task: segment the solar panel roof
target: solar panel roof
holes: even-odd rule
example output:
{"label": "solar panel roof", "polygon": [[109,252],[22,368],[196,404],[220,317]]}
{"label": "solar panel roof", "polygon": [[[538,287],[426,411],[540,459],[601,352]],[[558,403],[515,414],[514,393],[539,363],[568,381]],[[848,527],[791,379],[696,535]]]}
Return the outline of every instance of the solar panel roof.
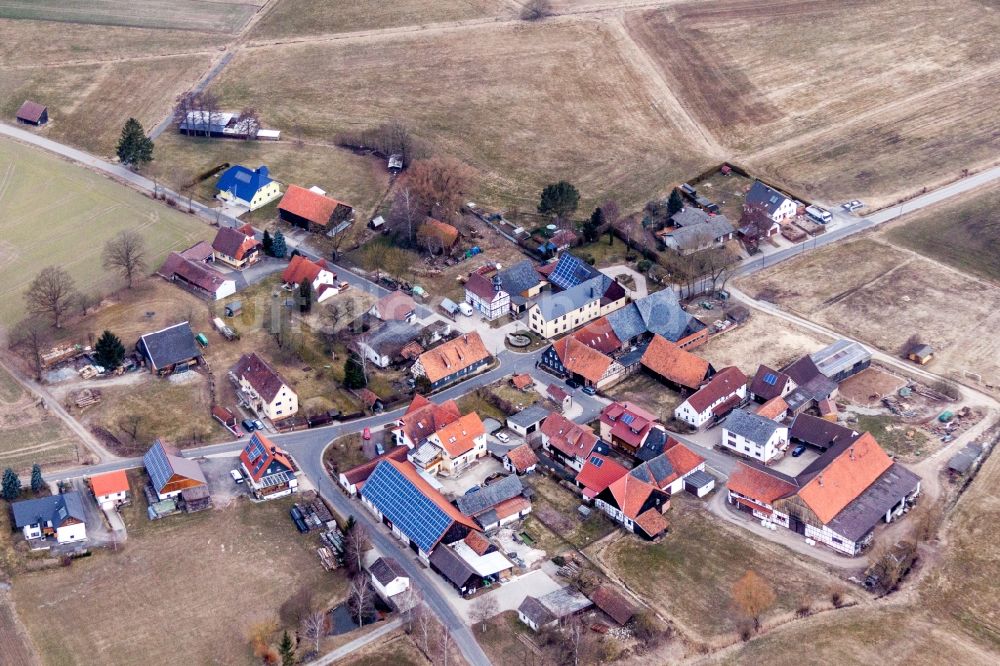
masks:
{"label": "solar panel roof", "polygon": [[560,256],[556,266],[549,278],[550,282],[561,289],[568,289],[596,276],[598,272],[576,256],[567,253]]}
{"label": "solar panel roof", "polygon": [[362,494],[372,504],[401,531],[409,537],[423,552],[430,552],[454,521],[439,507],[422,493],[398,470],[386,461],[381,461],[377,466],[363,487]]}
{"label": "solar panel roof", "polygon": [[603,459],[595,456],[590,458],[590,461],[595,467],[600,468],[604,462]]}
{"label": "solar panel roof", "polygon": [[163,488],[173,475],[172,469],[167,458],[161,442],[157,439],[153,445],[143,457],[144,464],[149,474],[155,488],[158,492]]}
{"label": "solar panel roof", "polygon": [[764,382],[767,384],[772,386],[776,384],[777,378],[777,374],[769,373],[764,376]]}

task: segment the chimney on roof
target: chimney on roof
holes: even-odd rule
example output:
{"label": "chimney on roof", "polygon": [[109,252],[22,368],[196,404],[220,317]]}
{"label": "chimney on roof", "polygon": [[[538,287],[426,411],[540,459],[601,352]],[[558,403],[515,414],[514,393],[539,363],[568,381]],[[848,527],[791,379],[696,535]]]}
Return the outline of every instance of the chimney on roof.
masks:
{"label": "chimney on roof", "polygon": [[855,461],[854,448],[853,446],[849,448],[849,458],[851,461]]}
{"label": "chimney on roof", "polygon": [[819,486],[822,487],[823,485],[823,480],[822,473],[817,476],[817,481]]}

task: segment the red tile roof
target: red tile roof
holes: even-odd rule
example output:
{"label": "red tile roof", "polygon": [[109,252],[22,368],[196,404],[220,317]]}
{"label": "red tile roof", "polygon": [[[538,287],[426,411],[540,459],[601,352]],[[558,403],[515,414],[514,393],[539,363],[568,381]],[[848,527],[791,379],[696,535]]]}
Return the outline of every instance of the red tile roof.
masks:
{"label": "red tile roof", "polygon": [[601,422],[611,426],[611,436],[621,440],[633,447],[638,448],[646,438],[650,429],[656,421],[656,416],[633,403],[628,402],[620,403],[616,402],[608,405],[603,409],[600,415]]}
{"label": "red tile roof", "polygon": [[613,361],[610,357],[592,348],[570,336],[567,336],[553,343],[553,347],[566,369],[573,373],[578,374],[587,380],[595,383],[601,379]]}
{"label": "red tile roof", "polygon": [[687,398],[687,401],[696,412],[700,414],[705,411],[714,403],[724,398],[734,394],[741,388],[746,386],[747,378],[745,374],[733,365],[721,370],[700,389]]}
{"label": "red tile roof", "polygon": [[245,379],[256,392],[268,403],[272,402],[283,386],[290,386],[279,373],[274,370],[268,363],[255,352],[248,354],[243,354],[233,368],[232,372],[236,377]]}
{"label": "red tile roof", "polygon": [[387,294],[378,300],[376,306],[378,310],[379,318],[385,321],[396,320],[403,320],[415,312],[416,305],[412,297],[401,291],[392,291]]}
{"label": "red tile roof", "polygon": [[734,492],[767,504],[771,504],[778,499],[794,494],[797,489],[795,485],[750,466],[739,463],[727,482],[727,487]]}
{"label": "red tile roof", "polygon": [[615,334],[606,317],[601,317],[575,332],[572,337],[584,344],[604,354],[610,354],[621,348],[622,344]]}
{"label": "red tile roof", "polygon": [[824,524],[831,520],[881,476],[893,463],[871,434],[866,432],[844,450],[820,472],[803,486],[798,493],[802,499]]}
{"label": "red tile roof", "polygon": [[488,302],[493,301],[497,293],[491,280],[478,272],[472,272],[469,276],[465,284],[465,290]]}
{"label": "red tile roof", "polygon": [[398,426],[412,443],[418,444],[425,438],[461,417],[461,412],[454,400],[447,400],[439,405],[432,402],[420,394],[416,394],[407,410],[400,419],[401,426]]}
{"label": "red tile roof", "polygon": [[784,413],[788,411],[788,404],[780,395],[769,400],[757,408],[756,413],[761,416],[774,420]]}
{"label": "red tile roof", "polygon": [[677,478],[688,474],[704,463],[706,459],[671,437],[668,437],[664,450],[664,454],[671,464],[676,475],[671,481]]}
{"label": "red tile roof", "polygon": [[591,453],[599,438],[590,428],[577,424],[558,413],[552,413],[543,421],[540,432],[547,437],[550,445],[570,457],[575,456],[583,459]]}
{"label": "red tile roof", "polygon": [[477,413],[473,412],[462,417],[438,430],[435,434],[440,441],[442,446],[451,457],[457,457],[471,450],[475,445],[474,439],[485,434],[485,427]]}
{"label": "red tile roof", "polygon": [[130,488],[127,476],[125,470],[119,470],[93,476],[89,478],[89,483],[94,494],[96,497],[115,494],[122,492],[129,492]]}
{"label": "red tile roof", "polygon": [[531,507],[531,501],[521,495],[502,501],[492,508],[496,512],[498,519],[503,519],[516,514]]}
{"label": "red tile roof", "polygon": [[609,585],[601,585],[592,593],[590,598],[594,605],[620,625],[626,625],[635,615],[635,606],[617,590]]}
{"label": "red tile roof", "polygon": [[[286,452],[271,442],[266,436],[256,431],[240,454],[240,460],[254,481],[259,481],[270,472],[274,473],[272,467],[275,463],[289,471],[294,471],[295,467]],[[255,448],[255,440],[263,445],[262,449]],[[260,453],[251,457],[251,451]]]}
{"label": "red tile roof", "polygon": [[315,224],[322,226],[328,225],[334,213],[338,206],[351,207],[343,203],[308,189],[295,185],[289,185],[278,206],[279,209],[301,217]]}
{"label": "red tile roof", "polygon": [[613,459],[599,454],[591,454],[576,477],[576,482],[584,488],[584,494],[591,499],[629,472],[626,468]]}
{"label": "red tile roof", "polygon": [[470,366],[491,356],[478,332],[473,332],[461,335],[439,346],[420,355],[419,360],[428,379],[432,383],[454,374]]}
{"label": "red tile roof", "polygon": [[21,120],[35,123],[39,122],[43,113],[47,108],[43,105],[39,104],[29,100],[25,100],[17,112],[16,117]]}
{"label": "red tile roof", "polygon": [[561,404],[569,395],[566,391],[556,384],[550,384],[546,390],[548,396]]}
{"label": "red tile roof", "polygon": [[244,260],[246,255],[262,244],[252,236],[249,236],[236,229],[224,227],[218,230],[215,238],[212,244],[212,249],[227,257],[230,257],[238,261]]}
{"label": "red tile roof", "polygon": [[179,277],[184,281],[212,294],[216,294],[227,280],[224,276],[217,272],[208,268],[202,264],[186,259],[176,252],[171,252],[157,273],[161,276],[169,280]]}
{"label": "red tile roof", "polygon": [[534,381],[530,374],[514,374],[511,379],[513,385],[517,388],[523,390],[533,386],[534,385]]}
{"label": "red tile roof", "polygon": [[631,474],[627,474],[609,485],[609,489],[619,508],[626,517],[635,520],[650,494],[659,489],[647,482],[635,477]]}
{"label": "red tile roof", "polygon": [[319,275],[321,271],[329,271],[324,262],[314,262],[302,255],[297,255],[291,258],[290,262],[282,274],[281,278],[283,282],[290,284],[300,284],[303,280],[315,281]]}
{"label": "red tile roof", "polygon": [[407,360],[414,360],[420,356],[425,350],[423,346],[417,341],[413,340],[404,345],[400,352],[401,357]]}
{"label": "red tile roof", "polygon": [[481,556],[485,555],[492,545],[484,535],[476,531],[472,531],[467,534],[464,541],[469,548],[478,555]]}
{"label": "red tile roof", "polygon": [[680,348],[660,335],[656,335],[649,344],[641,360],[642,365],[656,374],[681,386],[692,389],[697,389],[702,383],[709,372],[710,367],[708,362]]}
{"label": "red tile roof", "polygon": [[517,472],[523,473],[528,469],[538,463],[538,457],[528,444],[525,443],[509,451],[506,455],[512,465]]}
{"label": "red tile roof", "polygon": [[441,221],[429,217],[421,226],[417,235],[433,235],[437,237],[446,249],[452,247],[458,239],[459,235],[458,229],[451,225]]}
{"label": "red tile roof", "polygon": [[655,537],[664,532],[669,528],[669,524],[666,518],[655,508],[651,508],[638,516],[634,520],[635,524],[641,528],[645,533],[651,537]]}

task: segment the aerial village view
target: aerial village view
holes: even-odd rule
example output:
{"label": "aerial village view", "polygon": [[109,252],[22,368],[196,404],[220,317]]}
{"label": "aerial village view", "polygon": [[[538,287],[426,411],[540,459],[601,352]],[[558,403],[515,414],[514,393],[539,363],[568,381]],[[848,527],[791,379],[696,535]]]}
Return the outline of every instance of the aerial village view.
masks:
{"label": "aerial village view", "polygon": [[999,664],[1000,650],[1000,344],[1000,6],[994,0],[349,0],[0,0],[0,665],[13,666],[173,664],[398,666]]}

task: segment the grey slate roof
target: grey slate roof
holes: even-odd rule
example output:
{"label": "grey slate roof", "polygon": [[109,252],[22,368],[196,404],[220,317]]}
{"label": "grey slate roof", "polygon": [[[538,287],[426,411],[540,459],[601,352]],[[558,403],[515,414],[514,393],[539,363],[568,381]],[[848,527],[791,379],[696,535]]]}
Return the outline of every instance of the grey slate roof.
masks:
{"label": "grey slate roof", "polygon": [[667,233],[668,238],[672,238],[678,248],[684,250],[694,250],[708,247],[717,239],[735,232],[734,226],[725,216],[719,215],[711,217],[703,223],[683,227]]}
{"label": "grey slate roof", "polygon": [[665,479],[674,474],[674,469],[669,459],[661,453],[632,469],[630,473],[633,477],[660,487]]}
{"label": "grey slate roof", "polygon": [[22,528],[28,525],[51,522],[54,527],[58,527],[68,518],[73,518],[85,522],[86,516],[81,495],[77,490],[69,493],[13,502],[11,506],[16,528]]}
{"label": "grey slate roof", "polygon": [[787,198],[783,195],[772,188],[759,181],[755,181],[753,185],[747,193],[745,199],[745,204],[763,204],[769,215],[773,215]]}
{"label": "grey slate roof", "polygon": [[524,489],[521,479],[515,475],[510,475],[473,493],[457,498],[456,505],[463,514],[470,516],[476,516],[492,508],[501,502],[522,494]]}
{"label": "grey slate roof", "polygon": [[663,449],[666,443],[668,436],[665,430],[655,427],[650,429],[645,440],[635,453],[635,457],[643,461],[650,461],[663,453]]}
{"label": "grey slate roof", "polygon": [[695,331],[705,327],[681,308],[677,296],[672,289],[665,289],[636,300],[635,304],[644,322],[647,331],[661,336],[674,343],[685,335],[693,326]]}
{"label": "grey slate roof", "polygon": [[390,320],[384,322],[368,334],[367,345],[381,355],[393,357],[399,354],[400,350],[408,343],[420,337],[420,329],[402,320]]}
{"label": "grey slate roof", "polygon": [[384,586],[390,583],[397,578],[408,578],[407,574],[398,561],[390,557],[380,557],[370,566],[369,570],[371,574],[378,582]]}
{"label": "grey slate roof", "polygon": [[781,425],[772,420],[747,411],[743,409],[736,409],[726,418],[723,424],[724,429],[734,433],[756,443],[765,443]]}
{"label": "grey slate roof", "polygon": [[841,339],[810,355],[810,357],[822,374],[828,377],[834,376],[843,371],[851,368],[858,363],[871,360],[871,353],[860,344],[851,340]]}
{"label": "grey slate roof", "polygon": [[509,267],[498,272],[498,276],[504,290],[513,298],[517,295],[538,285],[541,280],[541,278],[534,265],[530,260],[524,260],[514,264]]}
{"label": "grey slate roof", "polygon": [[702,470],[696,470],[685,477],[685,484],[689,484],[697,488],[701,488],[714,482],[714,478],[706,472]]}
{"label": "grey slate roof", "polygon": [[528,595],[518,607],[518,612],[522,614],[533,622],[537,626],[541,627],[557,619],[536,597]]}
{"label": "grey slate roof", "polygon": [[525,428],[538,423],[548,416],[550,411],[540,405],[534,404],[507,418],[507,423],[512,423]]}
{"label": "grey slate roof", "polygon": [[471,567],[448,546],[442,546],[434,549],[430,557],[430,563],[447,579],[455,585],[460,587],[465,586],[467,582],[477,574]]}
{"label": "grey slate roof", "polygon": [[695,207],[686,207],[674,214],[670,219],[674,226],[681,227],[698,225],[703,223],[708,220],[710,216],[705,210]]}
{"label": "grey slate roof", "polygon": [[920,481],[918,476],[898,463],[893,463],[881,476],[850,503],[827,524],[829,528],[853,541],[857,541],[875,526],[888,510],[915,490]]}
{"label": "grey slate roof", "polygon": [[602,274],[598,275],[560,292],[546,294],[539,299],[537,303],[544,319],[550,321],[569,312],[575,311],[591,301],[599,300],[612,281],[609,277]]}
{"label": "grey slate roof", "polygon": [[188,322],[186,321],[155,332],[146,334],[141,337],[139,343],[155,370],[196,358],[201,356],[195,342],[194,335]]}
{"label": "grey slate roof", "polygon": [[609,314],[605,317],[617,338],[623,342],[627,341],[646,332],[645,324],[639,311],[634,302]]}

